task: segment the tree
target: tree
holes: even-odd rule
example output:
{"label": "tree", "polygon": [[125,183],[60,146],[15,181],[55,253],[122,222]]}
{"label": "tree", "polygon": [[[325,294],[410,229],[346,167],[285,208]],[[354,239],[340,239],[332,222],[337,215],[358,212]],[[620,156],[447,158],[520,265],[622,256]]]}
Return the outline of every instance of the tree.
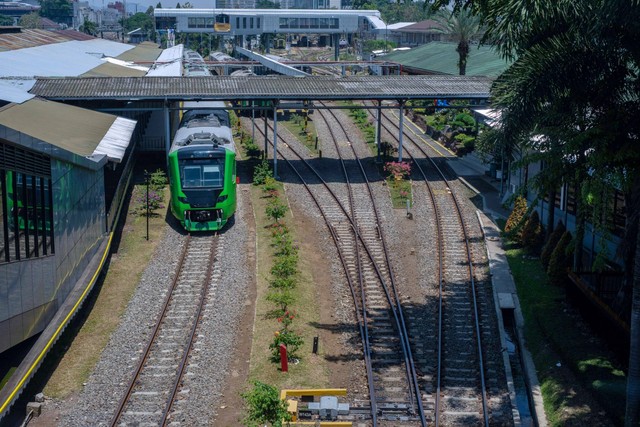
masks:
{"label": "tree", "polygon": [[96,36],[98,33],[98,28],[96,23],[92,21],[89,20],[85,20],[83,24],[79,27],[79,31],[90,35]]}
{"label": "tree", "polygon": [[6,15],[0,14],[0,26],[9,26],[13,25],[13,18],[10,18],[12,17]]}
{"label": "tree", "polygon": [[161,2],[158,2],[156,6],[156,9],[162,9],[162,7]]}
{"label": "tree", "polygon": [[481,31],[480,18],[467,9],[461,9],[452,13],[445,10],[439,12],[433,16],[434,20],[439,23],[440,28],[434,28],[434,30],[445,34],[457,43],[456,51],[459,55],[459,59],[458,66],[460,75],[466,75],[467,60],[469,55],[471,41],[479,38]]}
{"label": "tree", "polygon": [[21,17],[19,21],[19,25],[24,28],[33,29],[40,28],[40,14],[37,12],[33,12],[28,14]]}
{"label": "tree", "polygon": [[[623,247],[628,288],[632,290],[632,318],[625,426],[640,425],[640,350],[640,254],[638,232],[638,202],[640,198],[640,151],[637,147],[640,136],[640,82],[637,71],[640,67],[640,46],[636,43],[640,36],[640,2],[636,0],[582,0],[578,2],[570,0],[453,0],[457,9],[471,11],[482,17],[486,28],[485,39],[491,39],[504,57],[515,61],[494,83],[491,92],[494,107],[502,111],[501,122],[497,130],[502,140],[521,143],[524,151],[537,151],[540,158],[551,160],[553,155],[563,160],[555,165],[558,176],[572,177],[572,184],[582,187],[590,181],[615,182],[622,189],[629,204]],[[578,222],[584,221],[584,210],[578,205]],[[581,249],[579,225],[574,247]],[[548,137],[541,148],[537,135]],[[578,203],[583,203],[582,194],[577,192]],[[449,4],[447,0],[436,0],[436,4]],[[558,171],[561,166],[567,169],[564,173]]]}
{"label": "tree", "polygon": [[40,0],[41,9],[40,10],[40,16],[48,18],[56,22],[63,23],[68,23],[73,15],[73,8],[71,2],[67,0]]}

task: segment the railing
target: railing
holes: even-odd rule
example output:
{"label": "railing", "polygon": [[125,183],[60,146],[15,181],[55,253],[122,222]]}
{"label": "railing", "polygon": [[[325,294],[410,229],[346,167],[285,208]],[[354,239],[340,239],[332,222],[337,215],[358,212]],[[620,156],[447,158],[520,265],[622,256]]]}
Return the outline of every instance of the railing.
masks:
{"label": "railing", "polygon": [[589,272],[573,272],[569,271],[569,277],[576,287],[592,301],[608,316],[627,333],[629,333],[630,294],[625,296],[621,292],[625,283],[623,274],[614,272],[603,272],[599,273]]}

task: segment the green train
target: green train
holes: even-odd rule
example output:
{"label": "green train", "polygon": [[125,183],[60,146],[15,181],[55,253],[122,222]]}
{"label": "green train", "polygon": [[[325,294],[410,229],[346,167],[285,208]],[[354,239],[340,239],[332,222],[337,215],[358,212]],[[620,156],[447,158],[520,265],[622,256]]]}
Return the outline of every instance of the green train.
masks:
{"label": "green train", "polygon": [[230,125],[229,114],[224,103],[216,101],[208,102],[184,102],[185,111],[168,155],[168,173],[171,191],[171,212],[188,232],[218,230],[223,228],[236,211],[236,188],[238,181],[236,173],[236,150]]}

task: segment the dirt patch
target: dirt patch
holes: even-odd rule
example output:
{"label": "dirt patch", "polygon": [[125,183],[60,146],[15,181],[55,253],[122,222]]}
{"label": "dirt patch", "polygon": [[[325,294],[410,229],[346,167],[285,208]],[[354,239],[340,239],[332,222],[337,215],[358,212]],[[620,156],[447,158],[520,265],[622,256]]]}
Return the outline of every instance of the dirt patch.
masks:
{"label": "dirt patch", "polygon": [[[234,350],[233,361],[228,373],[223,389],[225,390],[218,408],[214,408],[217,414],[212,425],[228,426],[240,425],[244,415],[244,402],[240,394],[246,389],[247,379],[249,371],[251,348],[253,336],[256,293],[255,273],[251,277],[251,282],[241,321],[237,326],[238,338]],[[256,262],[255,241],[256,232],[252,206],[250,198],[250,184],[240,184],[238,188],[238,197],[242,197],[245,209],[241,212],[237,210],[236,215],[242,215],[243,221],[248,229],[247,233],[249,237],[246,250],[247,261],[251,271],[255,271]]]}

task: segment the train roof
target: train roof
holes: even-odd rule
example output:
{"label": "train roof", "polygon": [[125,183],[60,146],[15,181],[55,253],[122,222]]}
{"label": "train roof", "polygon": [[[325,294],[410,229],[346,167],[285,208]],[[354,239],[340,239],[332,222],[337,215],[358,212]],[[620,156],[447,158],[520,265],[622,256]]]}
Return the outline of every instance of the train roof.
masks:
{"label": "train roof", "polygon": [[236,151],[231,128],[227,126],[221,126],[218,117],[214,114],[210,114],[209,116],[196,118],[187,122],[177,130],[170,151],[170,153],[193,144],[216,144],[221,148],[234,152]]}

